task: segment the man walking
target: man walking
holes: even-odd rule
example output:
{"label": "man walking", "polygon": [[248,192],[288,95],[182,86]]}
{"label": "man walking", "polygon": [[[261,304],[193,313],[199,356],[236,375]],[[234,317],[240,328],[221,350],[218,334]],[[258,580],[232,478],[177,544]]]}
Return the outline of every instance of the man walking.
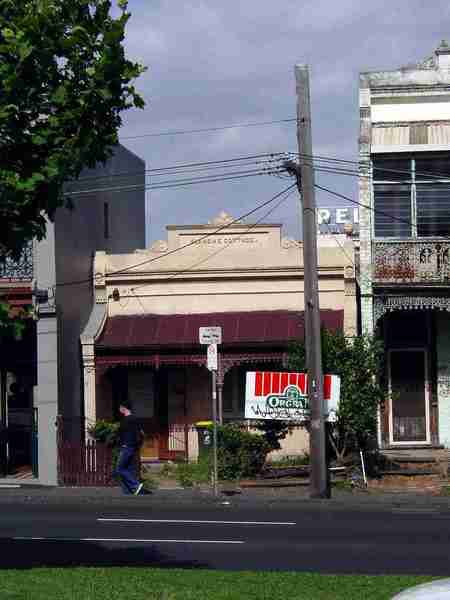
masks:
{"label": "man walking", "polygon": [[135,473],[135,465],[137,456],[143,437],[143,433],[137,420],[132,413],[130,404],[124,401],[119,404],[119,410],[123,418],[122,419],[119,430],[119,437],[120,451],[116,467],[113,472],[113,476],[119,479],[123,492],[127,494],[139,495],[143,487],[143,483],[139,482],[136,478]]}

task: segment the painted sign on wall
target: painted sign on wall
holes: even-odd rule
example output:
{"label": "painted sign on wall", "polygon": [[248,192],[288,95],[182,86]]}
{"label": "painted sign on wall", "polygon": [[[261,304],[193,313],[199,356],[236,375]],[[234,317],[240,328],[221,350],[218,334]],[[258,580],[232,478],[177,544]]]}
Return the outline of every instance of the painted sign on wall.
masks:
{"label": "painted sign on wall", "polygon": [[322,207],[316,209],[318,229],[320,233],[344,233],[344,225],[351,224],[356,234],[359,230],[359,215],[358,208],[352,207]]}
{"label": "painted sign on wall", "polygon": [[[304,421],[310,419],[310,409],[307,394],[307,374],[303,373],[268,372],[246,372],[245,419],[257,419],[299,421]],[[340,392],[340,378],[335,375],[325,375],[323,387],[325,406],[325,411],[328,421],[335,421]]]}

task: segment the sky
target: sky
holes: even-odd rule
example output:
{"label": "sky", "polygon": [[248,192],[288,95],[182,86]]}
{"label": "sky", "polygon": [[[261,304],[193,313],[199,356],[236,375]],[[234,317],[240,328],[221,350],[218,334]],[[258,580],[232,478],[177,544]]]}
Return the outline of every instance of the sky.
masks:
{"label": "sky", "polygon": [[[237,127],[211,132],[171,135],[145,135],[288,119],[296,116],[294,64],[308,64],[310,69],[313,146],[313,154],[351,160],[358,160],[358,76],[361,71],[395,69],[421,60],[431,55],[442,39],[450,40],[450,3],[446,0],[407,0],[363,2],[359,0],[279,0],[273,3],[250,0],[129,0],[130,19],[125,42],[127,55],[149,68],[135,83],[146,103],[145,109],[124,112],[119,141],[146,161],[147,170],[192,162],[219,161],[268,153],[297,151],[296,122],[259,126]],[[214,218],[222,209],[237,218],[287,187],[291,182],[269,174],[255,177],[147,192],[147,245],[158,239],[166,239],[166,224],[203,224]],[[293,193],[263,221],[283,223],[285,235],[298,238],[301,232],[298,214],[298,195]],[[357,199],[357,178],[344,175],[316,173],[316,183]],[[352,206],[321,191],[315,195],[317,206]],[[274,205],[270,205],[245,220],[251,223],[261,218]]]}

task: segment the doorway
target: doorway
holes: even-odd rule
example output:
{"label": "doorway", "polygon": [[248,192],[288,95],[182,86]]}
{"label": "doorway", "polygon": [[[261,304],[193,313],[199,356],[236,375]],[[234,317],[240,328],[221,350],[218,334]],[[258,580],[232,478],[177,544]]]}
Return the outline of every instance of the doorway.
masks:
{"label": "doorway", "polygon": [[390,443],[394,445],[423,444],[430,444],[429,412],[428,357],[426,349],[415,349],[403,349],[389,350],[389,376],[390,410],[389,416],[390,430]]}
{"label": "doorway", "polygon": [[31,383],[26,378],[5,370],[1,370],[0,375],[0,476],[17,478],[22,479],[32,477],[37,477],[37,411],[33,406],[33,389]]}

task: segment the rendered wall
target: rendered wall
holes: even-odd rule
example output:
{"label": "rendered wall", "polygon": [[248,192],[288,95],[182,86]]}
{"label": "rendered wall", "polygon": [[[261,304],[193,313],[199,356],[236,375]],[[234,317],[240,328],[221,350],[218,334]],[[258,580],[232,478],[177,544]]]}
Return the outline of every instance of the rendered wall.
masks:
{"label": "rendered wall", "polygon": [[[57,293],[56,297],[59,321],[59,339],[60,349],[58,411],[68,419],[73,419],[73,435],[77,436],[82,412],[82,377],[80,336],[89,318],[93,305],[92,276],[92,259],[97,249],[120,253],[133,251],[136,247],[145,246],[145,162],[123,147],[119,145],[114,155],[105,165],[83,173],[79,181],[67,187],[68,193],[92,190],[82,194],[75,193],[71,196],[74,206],[74,210],[62,209],[57,211],[55,222],[56,267]],[[109,219],[107,237],[105,237],[104,203],[108,203]],[[107,188],[123,188],[131,185],[138,186],[138,189],[118,191],[98,191]],[[69,285],[73,282],[83,282]]]}
{"label": "rendered wall", "polygon": [[47,290],[49,294],[49,301],[39,306],[39,318],[37,322],[37,386],[35,390],[34,405],[37,409],[38,415],[38,457],[39,483],[53,485],[57,484],[57,475],[56,422],[58,398],[58,354],[60,349],[58,345],[58,330],[57,315],[53,292],[55,281],[55,229],[53,224],[47,223],[47,229],[46,238],[35,246],[35,259],[34,276],[38,289]]}
{"label": "rendered wall", "polygon": [[450,449],[450,338],[448,333],[450,330],[450,314],[447,312],[436,312],[436,319],[437,381],[438,407],[439,429],[439,443]]}

